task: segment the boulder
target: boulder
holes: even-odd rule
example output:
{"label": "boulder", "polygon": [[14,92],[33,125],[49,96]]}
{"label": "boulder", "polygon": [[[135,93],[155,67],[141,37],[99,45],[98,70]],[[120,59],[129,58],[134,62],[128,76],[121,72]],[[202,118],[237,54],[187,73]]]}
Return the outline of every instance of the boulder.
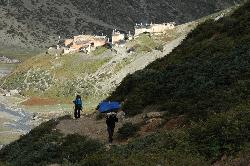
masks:
{"label": "boulder", "polygon": [[10,92],[9,92],[11,96],[14,95],[19,94],[19,91],[15,89],[16,90],[10,90]]}
{"label": "boulder", "polygon": [[146,114],[146,117],[151,119],[154,118],[159,118],[163,117],[164,113],[165,112],[150,112]]}
{"label": "boulder", "polygon": [[168,120],[164,126],[165,129],[170,130],[181,127],[184,127],[185,125],[185,118],[184,116],[181,116],[171,119],[169,121]]}
{"label": "boulder", "polygon": [[119,111],[117,114],[117,118],[122,121],[125,119],[125,112],[123,111]]}
{"label": "boulder", "polygon": [[158,129],[159,126],[163,124],[164,120],[160,118],[155,118],[151,119],[150,118],[147,122],[146,120],[146,125],[144,125],[141,129],[142,132],[146,132],[155,131],[157,129]]}
{"label": "boulder", "polygon": [[59,49],[52,47],[50,47],[47,52],[49,53],[47,54],[54,55],[62,55],[64,53],[64,49],[60,48]]}
{"label": "boulder", "polygon": [[9,92],[7,93],[6,93],[2,96],[10,97],[11,95]]}

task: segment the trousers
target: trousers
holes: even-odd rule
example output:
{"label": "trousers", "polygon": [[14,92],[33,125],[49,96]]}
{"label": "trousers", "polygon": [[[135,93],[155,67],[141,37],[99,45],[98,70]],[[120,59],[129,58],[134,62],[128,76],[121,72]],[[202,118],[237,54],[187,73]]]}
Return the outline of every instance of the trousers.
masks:
{"label": "trousers", "polygon": [[112,143],[113,141],[113,139],[114,127],[108,126],[107,129],[108,133],[108,137],[109,143]]}
{"label": "trousers", "polygon": [[76,106],[74,112],[74,116],[77,120],[77,118],[81,118],[80,117],[81,108],[77,107]]}

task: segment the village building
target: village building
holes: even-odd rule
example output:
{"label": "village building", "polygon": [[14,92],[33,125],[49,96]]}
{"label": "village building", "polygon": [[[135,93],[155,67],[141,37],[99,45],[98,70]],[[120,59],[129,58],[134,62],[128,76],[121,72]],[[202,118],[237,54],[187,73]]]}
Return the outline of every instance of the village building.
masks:
{"label": "village building", "polygon": [[122,33],[116,30],[113,30],[112,37],[112,45],[119,45],[125,42],[125,34]]}
{"label": "village building", "polygon": [[91,51],[96,49],[96,47],[104,46],[104,45],[108,43],[108,40],[106,36],[102,36],[84,35],[77,35],[79,36],[74,36],[73,39],[66,39],[64,42],[65,47],[64,50],[64,54],[73,53],[82,51],[83,52],[90,53]]}
{"label": "village building", "polygon": [[[61,54],[67,54],[72,53],[83,52],[88,54],[92,51],[96,49],[97,47],[104,46],[108,44],[110,44],[109,39],[107,36],[101,35],[102,36],[90,35],[77,35],[70,39],[66,39],[62,41],[60,35],[59,38],[58,44],[57,48],[52,47],[48,49],[48,54],[54,54],[54,53],[58,55]],[[131,40],[137,37],[141,34],[144,33],[157,34],[166,32],[167,30],[174,29],[175,25],[174,21],[169,23],[157,24],[147,24],[143,25],[142,23],[140,24],[136,24],[135,29],[135,33],[133,36],[129,31],[128,35],[120,32],[121,31],[113,30],[112,35],[112,45],[118,46],[121,47],[125,46],[126,42],[126,41]]]}
{"label": "village building", "polygon": [[130,30],[127,36],[128,41],[129,40],[131,40],[135,37],[131,34]]}
{"label": "village building", "polygon": [[150,33],[152,34],[163,33],[167,30],[174,29],[175,27],[175,22],[170,22],[172,23],[155,24],[147,24],[143,25],[142,23],[140,24],[136,24],[135,29],[135,34],[134,36],[136,37],[143,33]]}

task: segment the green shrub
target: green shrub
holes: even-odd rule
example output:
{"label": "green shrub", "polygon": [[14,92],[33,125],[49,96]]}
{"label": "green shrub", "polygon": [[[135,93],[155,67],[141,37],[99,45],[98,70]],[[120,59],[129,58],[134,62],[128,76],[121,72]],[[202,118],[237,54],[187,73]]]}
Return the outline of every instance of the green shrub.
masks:
{"label": "green shrub", "polygon": [[155,49],[155,50],[159,50],[159,51],[163,52],[164,48],[164,45],[162,44],[160,44],[156,46]]}
{"label": "green shrub", "polygon": [[95,163],[95,165],[102,165],[102,162],[104,163],[103,165],[124,165],[125,163],[128,165],[145,165],[145,161],[147,161],[147,165],[157,165],[155,164],[162,165],[201,165],[208,164],[203,157],[198,155],[195,151],[192,150],[187,141],[188,135],[183,132],[167,133],[156,133],[142,138],[136,139],[130,142],[126,145],[114,146],[107,153],[103,152],[98,152],[89,156],[84,161],[80,162],[86,164]]}
{"label": "green shrub", "polygon": [[101,46],[103,47],[98,47],[91,53],[96,56],[97,56],[102,54],[108,50],[108,48]]}
{"label": "green shrub", "polygon": [[[57,163],[60,164],[67,161],[71,163],[78,163],[82,159],[87,156],[97,151],[102,149],[103,145],[97,141],[75,134],[64,136],[53,128],[58,124],[59,120],[51,120],[39,126],[34,129],[29,133],[18,140],[10,144],[0,151],[0,161],[4,163],[8,163],[11,165],[23,165],[27,166],[34,165],[45,165]],[[63,119],[69,117],[64,117]]]}
{"label": "green shrub", "polygon": [[135,136],[138,130],[139,130],[139,126],[131,123],[125,123],[122,127],[118,129],[118,138],[123,139],[129,139],[127,138],[131,137]]}
{"label": "green shrub", "polygon": [[64,138],[63,142],[60,147],[60,148],[62,151],[62,158],[66,158],[67,159],[71,162],[74,163],[78,162],[86,157],[90,154],[100,149],[102,145],[97,141],[95,141],[79,135],[74,134],[72,135],[68,135]]}
{"label": "green shrub", "polygon": [[68,120],[72,119],[71,115],[64,115],[66,116],[59,117],[58,120],[61,120],[59,121],[64,120]]}
{"label": "green shrub", "polygon": [[250,111],[240,110],[242,111],[231,111],[227,113],[223,113],[211,116],[207,121],[198,123],[191,127],[189,131],[190,137],[191,142],[203,157],[204,156],[209,160],[216,160],[223,155],[231,156],[240,151],[243,150],[246,143],[249,143],[250,137],[249,132],[250,134],[250,121],[249,123],[250,115]]}
{"label": "green shrub", "polygon": [[96,115],[96,120],[100,120],[104,118],[105,116],[105,114],[103,113],[98,112]]}

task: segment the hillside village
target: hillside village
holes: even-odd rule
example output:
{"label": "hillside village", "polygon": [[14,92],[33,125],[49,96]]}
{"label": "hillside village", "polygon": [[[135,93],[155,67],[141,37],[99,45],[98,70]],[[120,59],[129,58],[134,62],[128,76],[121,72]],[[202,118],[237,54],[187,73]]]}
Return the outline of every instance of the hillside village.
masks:
{"label": "hillside village", "polygon": [[[219,12],[194,21],[182,24],[175,19],[178,25],[173,22],[158,24],[136,24],[130,28],[112,27],[106,27],[110,31],[105,31],[105,26],[101,27],[101,31],[95,31],[93,26],[90,31],[70,31],[68,35],[60,31],[52,41],[53,46],[47,50],[28,59],[18,65],[8,74],[1,79],[0,99],[1,103],[0,124],[0,166],[15,166],[50,165],[50,166],[79,165],[113,166],[118,165],[153,165],[211,165],[215,166],[232,165],[250,165],[250,76],[250,4],[249,0],[245,5]],[[122,107],[117,113],[118,120],[110,134],[108,123],[109,114],[104,114],[99,108],[103,100],[120,103]],[[82,109],[81,116],[73,118],[77,106],[74,97],[79,94],[82,99]],[[84,11],[85,1],[77,0],[72,0],[68,3],[77,3],[80,9]],[[139,1],[145,8],[145,14],[152,9],[147,7],[146,1]],[[74,24],[66,23],[72,30]],[[176,11],[178,17],[189,16],[180,14]],[[197,9],[192,4],[188,9]],[[93,10],[99,8],[95,2]],[[8,62],[6,57],[1,61]],[[90,0],[91,5],[96,0]],[[117,14],[115,18],[122,19]],[[152,3],[158,3],[164,1],[156,1]],[[77,25],[84,25],[82,21]],[[72,110],[73,102],[76,106]],[[212,7],[203,4],[206,8]],[[51,45],[50,42],[45,48]]]}
{"label": "hillside village", "polygon": [[[119,120],[114,131],[114,143],[108,137],[105,114],[95,111],[91,112],[77,119],[72,118],[72,111],[58,119],[55,113],[49,115],[52,119],[40,125],[0,150],[0,165],[6,166],[11,165],[25,166],[40,165],[94,165],[98,166],[131,165],[160,165],[203,165],[224,166],[249,165],[250,161],[250,95],[250,67],[250,0],[245,5],[241,6],[228,15],[224,14],[209,16],[196,22],[191,22],[177,26],[169,24],[161,24],[157,26],[137,24],[133,35],[114,30],[110,39],[106,36],[79,35],[72,38],[60,40],[57,47],[49,50],[61,51],[66,56],[49,56],[44,54],[33,57],[18,66],[3,85],[4,89],[18,89],[22,90],[21,94],[31,97],[38,94],[42,97],[70,99],[71,104],[76,91],[84,98],[84,114],[87,113],[86,108],[95,108],[102,99],[122,102],[122,110],[126,113],[126,117],[120,109],[117,115]],[[99,54],[91,54],[105,45],[113,47]],[[24,127],[29,124],[30,114],[19,113],[24,116]],[[48,107],[41,107],[35,114],[48,111]],[[128,53],[127,49],[136,48],[133,53]],[[32,104],[29,99],[22,103],[27,105]],[[65,49],[75,51],[65,53]],[[88,55],[73,52],[86,52]],[[16,124],[8,120],[9,124]],[[5,135],[6,128],[2,129]],[[163,49],[158,49],[160,44]],[[36,115],[33,119],[39,119]]]}
{"label": "hillside village", "polygon": [[133,40],[133,39],[137,38],[140,34],[147,33],[151,35],[152,34],[162,34],[168,30],[171,30],[175,28],[175,22],[169,22],[171,23],[156,24],[150,23],[152,24],[136,24],[134,28],[134,35],[132,35],[130,31],[128,33],[124,33],[115,29],[112,31],[111,38],[108,37],[108,35],[104,35],[102,34],[101,36],[95,35],[89,35],[85,34],[74,36],[72,38],[61,40],[58,41],[56,48],[51,46],[48,50],[48,54],[70,54],[74,53],[81,52],[88,54],[89,54],[93,51],[97,49],[96,48],[105,46],[111,48],[112,46],[123,47],[127,41]]}

